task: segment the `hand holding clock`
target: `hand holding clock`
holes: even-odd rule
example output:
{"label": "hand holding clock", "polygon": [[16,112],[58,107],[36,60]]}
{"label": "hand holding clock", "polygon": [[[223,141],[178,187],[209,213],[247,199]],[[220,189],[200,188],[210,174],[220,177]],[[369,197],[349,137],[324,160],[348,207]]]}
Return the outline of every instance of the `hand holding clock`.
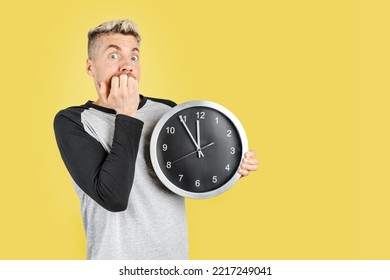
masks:
{"label": "hand holding clock", "polygon": [[238,173],[242,175],[244,177],[249,175],[251,171],[256,171],[258,168],[258,161],[255,157],[256,155],[255,151],[251,150],[247,152],[246,152],[242,161],[239,170],[238,168]]}

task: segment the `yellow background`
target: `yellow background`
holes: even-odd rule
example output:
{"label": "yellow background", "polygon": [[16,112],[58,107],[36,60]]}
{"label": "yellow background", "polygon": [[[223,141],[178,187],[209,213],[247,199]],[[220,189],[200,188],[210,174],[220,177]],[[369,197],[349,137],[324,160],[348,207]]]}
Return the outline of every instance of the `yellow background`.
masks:
{"label": "yellow background", "polygon": [[191,259],[390,259],[389,103],[390,51],[389,27],[390,22],[388,1],[313,1],[309,0],[283,1],[212,1],[208,0],[190,1],[37,1],[9,1],[1,5],[0,77],[1,81],[1,128],[0,259],[85,259],[85,240],[79,207],[79,202],[56,146],[52,126],[53,116],[61,109],[95,99],[92,80],[85,72],[87,29],[114,18],[131,18],[139,24],[143,38],[141,49],[142,76],[140,92],[150,96],[172,99],[178,103],[196,99],[205,99],[220,103],[236,114],[246,129],[251,149],[256,150],[262,166],[259,171],[242,180],[225,194],[212,199],[187,201]]}

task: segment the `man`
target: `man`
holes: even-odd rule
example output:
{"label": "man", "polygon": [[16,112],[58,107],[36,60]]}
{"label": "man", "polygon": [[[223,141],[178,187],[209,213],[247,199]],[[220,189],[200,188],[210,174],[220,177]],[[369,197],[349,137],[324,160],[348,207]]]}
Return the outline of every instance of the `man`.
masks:
{"label": "man", "polygon": [[[187,225],[184,199],[165,188],[155,175],[149,158],[149,143],[153,128],[160,118],[175,104],[171,101],[146,97],[139,94],[138,87],[140,76],[140,37],[137,26],[129,20],[115,20],[104,23],[88,32],[88,57],[86,65],[87,73],[93,78],[98,97],[95,102],[89,101],[83,105],[68,108],[59,112],[55,117],[54,126],[57,142],[62,158],[71,176],[81,203],[81,209],[87,242],[87,259],[188,259]],[[254,152],[250,151],[246,155],[238,172],[244,176],[257,169],[257,161],[254,157]]]}

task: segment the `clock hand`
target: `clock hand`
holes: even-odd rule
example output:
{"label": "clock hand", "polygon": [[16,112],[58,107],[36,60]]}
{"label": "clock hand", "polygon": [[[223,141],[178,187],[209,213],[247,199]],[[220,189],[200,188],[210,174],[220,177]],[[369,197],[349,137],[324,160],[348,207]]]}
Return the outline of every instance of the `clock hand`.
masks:
{"label": "clock hand", "polygon": [[[172,164],[177,162],[195,153],[199,151],[197,150],[194,151],[181,157],[180,158],[173,161],[170,163]],[[213,145],[215,143],[213,142],[212,142],[208,144],[200,148],[200,149],[204,149],[208,147]]]}
{"label": "clock hand", "polygon": [[196,149],[197,147],[198,155],[204,157],[203,152],[202,154],[200,146],[196,143],[196,142],[187,126],[182,116],[180,114],[179,119],[180,117],[180,122],[182,123],[190,137],[192,141],[195,145]]}
{"label": "clock hand", "polygon": [[[199,120],[196,121],[197,125],[197,142],[199,148],[200,146],[200,125]],[[201,156],[201,152],[202,153],[200,149],[198,149],[198,158],[202,157]]]}
{"label": "clock hand", "polygon": [[214,142],[212,142],[200,148],[201,150],[206,148],[212,145],[214,145]]}

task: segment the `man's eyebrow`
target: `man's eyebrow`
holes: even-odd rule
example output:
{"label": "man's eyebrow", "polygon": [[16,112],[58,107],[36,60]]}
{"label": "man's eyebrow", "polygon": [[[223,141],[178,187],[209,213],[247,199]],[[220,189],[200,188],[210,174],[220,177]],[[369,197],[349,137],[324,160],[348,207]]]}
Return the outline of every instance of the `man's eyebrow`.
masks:
{"label": "man's eyebrow", "polygon": [[[113,44],[110,44],[106,49],[106,50],[110,48],[114,48],[118,50],[119,51],[123,50],[118,46]],[[134,51],[140,52],[138,48],[136,48],[136,47],[132,49],[132,53]]]}
{"label": "man's eyebrow", "polygon": [[110,44],[106,49],[106,50],[110,48],[114,48],[120,51],[122,49],[118,46],[113,44]]}

